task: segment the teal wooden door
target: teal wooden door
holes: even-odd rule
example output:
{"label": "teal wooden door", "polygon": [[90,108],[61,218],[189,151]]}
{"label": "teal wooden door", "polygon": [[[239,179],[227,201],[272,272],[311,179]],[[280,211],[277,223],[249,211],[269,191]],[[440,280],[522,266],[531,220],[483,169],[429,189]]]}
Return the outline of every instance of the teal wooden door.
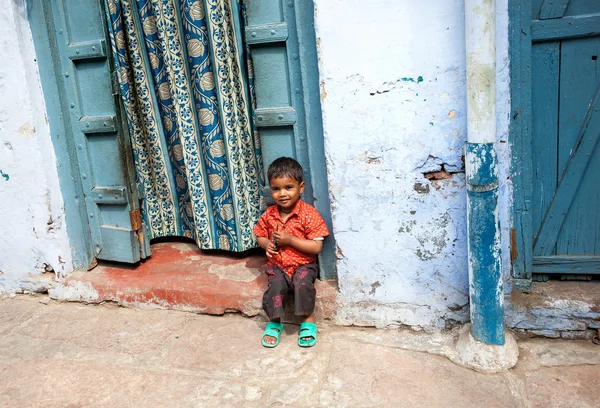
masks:
{"label": "teal wooden door", "polygon": [[[294,157],[303,167],[306,187],[302,199],[318,208],[332,232],[323,140],[323,134],[319,92],[316,45],[314,30],[314,6],[312,0],[251,0],[246,2],[248,23],[245,34],[246,40],[251,50],[254,70],[256,103],[255,119],[260,135],[265,173],[270,163],[280,156]],[[325,240],[324,249],[320,256],[321,278],[335,278],[335,246],[332,238]]]}
{"label": "teal wooden door", "polygon": [[584,0],[533,0],[531,4],[531,88],[531,140],[530,209],[531,247],[522,249],[531,253],[531,274],[600,274],[600,184],[597,179],[600,168],[600,75],[598,57],[600,53],[600,2]]}
{"label": "teal wooden door", "polygon": [[[140,197],[136,187],[127,127],[120,109],[120,94],[117,79],[112,77],[113,67],[104,14],[103,2],[96,0],[43,0],[33,4],[32,25],[41,66],[52,67],[55,75],[41,74],[48,105],[60,105],[60,110],[49,108],[51,130],[57,144],[66,139],[65,149],[58,149],[59,162],[68,162],[79,185],[73,190],[65,190],[65,201],[74,200],[80,213],[80,222],[86,224],[82,238],[87,244],[87,264],[93,264],[94,259],[134,263],[150,254],[139,211]],[[73,254],[76,260],[82,257],[78,254]]]}

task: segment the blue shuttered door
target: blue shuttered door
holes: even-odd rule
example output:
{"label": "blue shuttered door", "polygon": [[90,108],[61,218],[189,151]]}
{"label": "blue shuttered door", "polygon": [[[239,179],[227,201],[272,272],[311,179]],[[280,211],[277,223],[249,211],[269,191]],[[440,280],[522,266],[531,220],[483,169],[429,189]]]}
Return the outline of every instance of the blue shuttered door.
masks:
{"label": "blue shuttered door", "polygon": [[[306,186],[303,199],[317,208],[332,231],[323,141],[322,119],[320,105],[316,45],[314,30],[314,6],[312,0],[254,0],[246,2],[247,22],[245,37],[251,51],[254,70],[256,103],[255,120],[260,136],[265,174],[271,161],[282,156],[294,157],[303,167]],[[335,277],[335,241],[330,237],[325,242],[323,251],[320,256],[321,278],[329,279]]]}
{"label": "blue shuttered door", "polygon": [[532,130],[532,202],[531,211],[533,235],[532,272],[547,274],[600,274],[600,184],[597,179],[600,166],[600,76],[598,57],[600,53],[600,2],[580,0],[534,0],[532,4]]}
{"label": "blue shuttered door", "polygon": [[65,106],[63,111],[68,113],[68,118],[64,118],[75,152],[71,160],[76,160],[80,173],[93,253],[96,259],[134,263],[149,255],[149,247],[144,237],[139,208],[139,196],[136,188],[127,128],[120,110],[118,81],[112,77],[113,67],[106,31],[102,2],[97,0],[65,0],[50,2],[49,12],[56,28],[57,48],[54,54],[55,63],[60,65],[64,84],[65,94],[62,102]]}

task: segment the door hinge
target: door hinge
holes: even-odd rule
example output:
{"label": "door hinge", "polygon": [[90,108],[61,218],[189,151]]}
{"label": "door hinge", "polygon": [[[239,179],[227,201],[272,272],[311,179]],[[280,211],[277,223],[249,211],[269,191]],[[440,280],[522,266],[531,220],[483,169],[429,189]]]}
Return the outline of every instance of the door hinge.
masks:
{"label": "door hinge", "polygon": [[518,257],[517,239],[516,229],[511,229],[510,234],[511,247],[510,251],[511,255],[511,262],[515,262]]}
{"label": "door hinge", "polygon": [[133,231],[138,231],[142,230],[142,218],[140,209],[139,208],[129,212],[130,217],[131,227]]}
{"label": "door hinge", "polygon": [[110,75],[111,85],[111,89],[113,96],[120,96],[121,94],[120,83],[118,78],[118,74],[116,71],[112,71]]}

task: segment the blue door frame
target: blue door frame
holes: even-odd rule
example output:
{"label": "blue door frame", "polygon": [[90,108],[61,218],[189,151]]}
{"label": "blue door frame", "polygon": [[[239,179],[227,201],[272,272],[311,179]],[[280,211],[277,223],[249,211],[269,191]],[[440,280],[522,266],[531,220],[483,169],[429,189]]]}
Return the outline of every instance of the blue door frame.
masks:
{"label": "blue door frame", "polygon": [[516,287],[526,292],[530,291],[532,274],[532,251],[533,239],[531,209],[532,191],[530,187],[532,182],[532,170],[531,161],[526,159],[531,157],[531,50],[531,0],[509,0],[509,37],[511,100],[510,129],[510,141],[512,150],[511,165],[511,176],[514,191],[513,218],[513,228],[511,232],[511,252],[513,283]]}

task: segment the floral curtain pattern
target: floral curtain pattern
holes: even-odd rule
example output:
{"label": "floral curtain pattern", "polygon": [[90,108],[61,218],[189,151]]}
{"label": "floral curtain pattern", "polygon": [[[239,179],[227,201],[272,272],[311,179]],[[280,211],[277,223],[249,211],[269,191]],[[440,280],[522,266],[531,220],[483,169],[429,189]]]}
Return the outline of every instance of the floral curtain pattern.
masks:
{"label": "floral curtain pattern", "polygon": [[183,236],[195,239],[200,248],[242,251],[255,246],[252,229],[260,214],[261,203],[262,165],[258,133],[254,131],[251,113],[252,106],[251,69],[242,41],[243,9],[237,0],[106,0],[110,35],[116,69],[131,135],[138,181],[143,186],[144,198],[143,212],[151,238],[170,236]]}

